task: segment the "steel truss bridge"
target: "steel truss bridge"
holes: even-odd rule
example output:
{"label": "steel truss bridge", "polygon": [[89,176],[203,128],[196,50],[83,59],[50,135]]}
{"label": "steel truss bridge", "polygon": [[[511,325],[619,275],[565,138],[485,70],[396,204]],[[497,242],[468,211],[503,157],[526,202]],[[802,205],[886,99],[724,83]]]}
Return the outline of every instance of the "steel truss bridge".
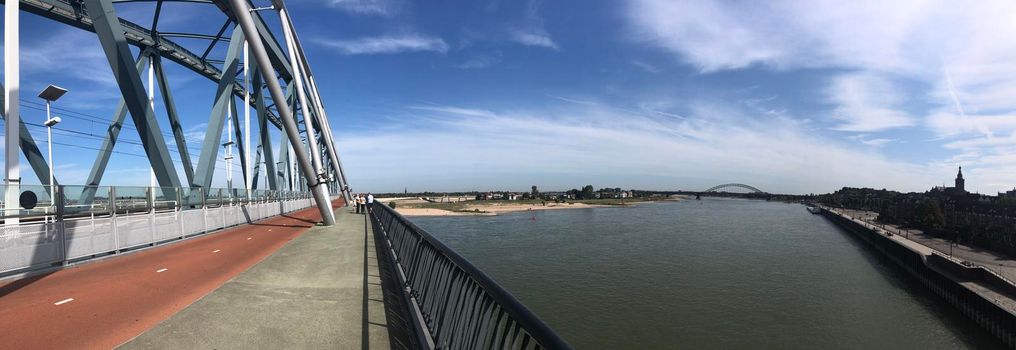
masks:
{"label": "steel truss bridge", "polygon": [[[349,203],[351,196],[319,87],[283,0],[271,0],[271,7],[258,7],[250,0],[0,0],[4,5],[4,68],[2,116],[5,120],[5,180],[0,229],[0,277],[52,269],[66,264],[177,241],[309,207],[317,207],[323,224],[335,230],[362,230],[384,244],[377,256],[387,255],[397,279],[396,295],[401,293],[420,348],[470,348],[567,349],[571,347],[504,289],[449,248],[380,202],[374,202],[369,227],[350,219],[335,225],[331,194]],[[67,186],[52,176],[47,160],[20,116],[20,17],[23,11],[96,34],[121,95],[85,184]],[[216,84],[198,159],[194,165],[166,72],[166,60]],[[128,114],[159,186],[127,187],[102,182],[116,145],[133,141],[121,136]],[[158,26],[164,12],[172,10],[174,2],[207,7],[220,14],[221,26],[215,32],[167,31]],[[226,147],[223,159],[231,159],[233,144],[239,152],[244,188],[211,188],[220,148]],[[151,25],[143,26],[117,15],[117,4],[132,2],[154,3]],[[42,186],[22,185],[18,158],[23,153]],[[253,108],[259,132],[252,136],[249,111]],[[155,111],[156,85],[166,111]],[[346,261],[329,256],[312,261],[338,264]],[[265,18],[281,27],[281,33],[272,32]],[[270,130],[281,130],[281,140],[272,141]],[[197,47],[184,45],[179,39],[203,43]],[[22,202],[26,193],[40,197]],[[263,163],[267,178],[258,179]],[[141,76],[148,71],[147,90]],[[178,165],[169,152],[179,153]],[[243,108],[236,108],[237,99],[243,99]],[[330,250],[306,254],[333,254]],[[139,49],[134,57],[131,45]]]}
{"label": "steel truss bridge", "polygon": [[[240,0],[24,0],[17,2],[5,1],[4,48],[4,110],[6,138],[5,163],[7,186],[5,216],[15,216],[20,189],[19,152],[23,153],[43,186],[58,186],[61,182],[51,178],[45,158],[20,117],[19,15],[27,12],[94,33],[111,68],[121,96],[79,199],[81,203],[93,202],[129,113],[159,187],[171,197],[188,188],[184,203],[199,203],[212,191],[212,179],[223,143],[222,133],[229,123],[241,164],[245,192],[239,195],[249,197],[254,190],[291,191],[308,190],[313,196],[326,225],[334,224],[328,195],[339,194],[346,200],[350,200],[345,176],[316,80],[283,0],[274,0],[271,7],[255,9],[250,1]],[[177,64],[217,84],[207,121],[208,128],[200,148],[197,163],[193,164],[163,60]],[[222,24],[215,33],[164,32],[159,29],[160,18],[172,5],[181,2],[203,4],[222,12]],[[151,26],[143,26],[118,16],[114,3],[144,2],[155,3]],[[184,174],[178,174],[161,123],[170,129]],[[156,84],[165,104],[165,121],[158,120],[153,101]],[[279,41],[262,16],[277,16],[283,32]],[[195,52],[177,42],[178,38],[203,40],[208,43]],[[254,137],[256,154],[251,154],[250,109],[254,110],[259,131]],[[244,100],[245,127],[241,127],[236,98]],[[273,144],[269,132],[270,128],[281,130],[282,139]],[[141,76],[147,69],[150,83],[146,92]],[[266,169],[267,179],[258,179],[261,163]],[[224,58],[213,54],[223,45],[226,49]],[[138,47],[140,54],[134,58],[130,46]],[[225,152],[227,159],[231,158],[231,148]],[[281,159],[274,160],[275,148]]]}

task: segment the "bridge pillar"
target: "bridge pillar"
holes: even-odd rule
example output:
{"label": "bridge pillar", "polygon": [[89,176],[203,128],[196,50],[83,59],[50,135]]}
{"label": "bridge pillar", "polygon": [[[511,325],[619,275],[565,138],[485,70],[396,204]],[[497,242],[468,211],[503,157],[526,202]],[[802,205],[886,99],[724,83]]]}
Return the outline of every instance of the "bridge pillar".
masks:
{"label": "bridge pillar", "polygon": [[19,23],[19,1],[5,2],[4,7],[5,12],[4,35],[4,114],[6,119],[5,126],[5,177],[7,186],[5,196],[5,209],[4,216],[14,216],[5,220],[5,223],[15,225],[19,223],[17,216],[20,210],[19,197],[20,172],[19,163],[20,132],[19,127],[21,123],[19,107],[20,77],[20,61],[19,44],[20,40]]}

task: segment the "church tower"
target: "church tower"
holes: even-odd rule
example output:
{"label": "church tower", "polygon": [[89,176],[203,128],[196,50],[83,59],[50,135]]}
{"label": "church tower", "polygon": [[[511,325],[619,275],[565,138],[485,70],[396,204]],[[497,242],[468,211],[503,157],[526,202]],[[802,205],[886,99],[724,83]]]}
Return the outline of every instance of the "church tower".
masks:
{"label": "church tower", "polygon": [[958,192],[964,193],[966,192],[964,187],[965,185],[965,181],[963,177],[962,171],[962,167],[959,167],[959,170],[957,176],[955,180],[955,187]]}

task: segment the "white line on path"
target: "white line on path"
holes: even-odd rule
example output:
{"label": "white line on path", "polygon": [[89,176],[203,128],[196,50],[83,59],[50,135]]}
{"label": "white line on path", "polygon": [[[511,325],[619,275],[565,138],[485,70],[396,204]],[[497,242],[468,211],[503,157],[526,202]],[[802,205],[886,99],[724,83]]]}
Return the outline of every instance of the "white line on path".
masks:
{"label": "white line on path", "polygon": [[54,303],[54,305],[61,305],[70,302],[74,300],[73,298],[70,298]]}
{"label": "white line on path", "polygon": [[214,250],[213,253],[217,253],[221,251],[219,250]]}
{"label": "white line on path", "polygon": [[251,240],[252,238],[253,237],[248,237],[247,240]]}
{"label": "white line on path", "polygon": [[158,270],[155,272],[160,273],[168,270],[168,268],[163,268]]}

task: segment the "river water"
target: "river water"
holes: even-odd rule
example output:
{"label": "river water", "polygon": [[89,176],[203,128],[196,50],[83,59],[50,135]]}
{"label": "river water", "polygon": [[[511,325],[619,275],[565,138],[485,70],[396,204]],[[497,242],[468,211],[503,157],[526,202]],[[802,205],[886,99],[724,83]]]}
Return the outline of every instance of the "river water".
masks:
{"label": "river water", "polygon": [[541,211],[482,217],[421,217],[412,219],[498,281],[574,346],[581,349],[745,348],[812,349],[924,349],[1001,348],[1001,344],[901,270],[822,217],[809,214],[802,205],[747,200],[710,198],[697,201],[649,203],[628,207]]}

